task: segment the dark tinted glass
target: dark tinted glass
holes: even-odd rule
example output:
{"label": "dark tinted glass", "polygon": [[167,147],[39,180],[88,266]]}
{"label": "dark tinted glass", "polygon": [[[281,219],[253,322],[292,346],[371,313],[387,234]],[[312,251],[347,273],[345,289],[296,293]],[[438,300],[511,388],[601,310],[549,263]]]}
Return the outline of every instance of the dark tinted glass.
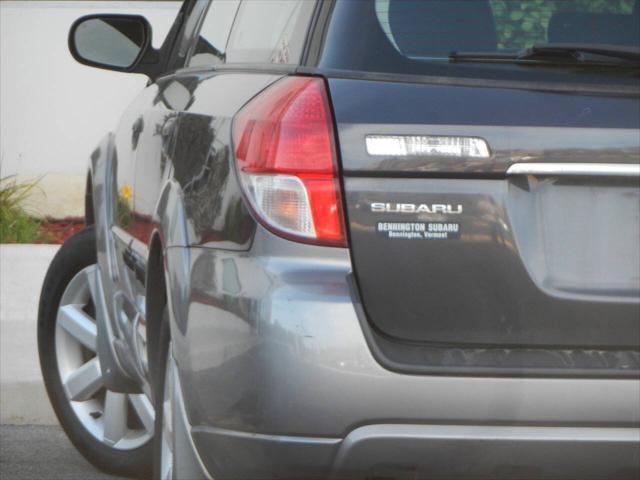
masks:
{"label": "dark tinted glass", "polygon": [[[503,53],[516,52],[535,44],[558,43],[572,43],[640,47],[640,9],[637,0],[539,0],[521,1],[497,0],[338,0],[332,16],[321,61],[322,66],[342,69],[413,74],[448,74],[477,75],[471,71],[479,67],[459,66],[451,67],[448,56],[453,52],[474,52]],[[518,69],[515,65],[502,66],[493,69]]]}

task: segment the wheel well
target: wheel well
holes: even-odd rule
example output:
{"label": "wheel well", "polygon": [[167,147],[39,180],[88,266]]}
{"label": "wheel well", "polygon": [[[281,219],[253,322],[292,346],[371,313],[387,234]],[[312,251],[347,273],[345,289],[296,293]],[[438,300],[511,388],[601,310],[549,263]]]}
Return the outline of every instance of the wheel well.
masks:
{"label": "wheel well", "polygon": [[95,218],[93,197],[92,177],[90,172],[87,176],[86,188],[85,193],[85,226],[95,225]]}
{"label": "wheel well", "polygon": [[160,336],[160,331],[167,302],[167,294],[164,270],[164,256],[162,242],[157,234],[152,237],[147,267],[146,288],[146,307],[147,351],[150,380],[153,386],[158,379],[158,375],[162,372],[157,372]]}

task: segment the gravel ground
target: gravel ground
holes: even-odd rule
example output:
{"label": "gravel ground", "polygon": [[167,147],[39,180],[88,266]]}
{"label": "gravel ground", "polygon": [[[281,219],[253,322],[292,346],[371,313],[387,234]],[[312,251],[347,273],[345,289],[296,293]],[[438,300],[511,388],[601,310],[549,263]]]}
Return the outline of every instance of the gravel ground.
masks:
{"label": "gravel ground", "polygon": [[20,426],[0,425],[0,480],[118,480],[119,477],[107,475],[97,470],[78,453],[69,441],[60,427],[56,426]]}

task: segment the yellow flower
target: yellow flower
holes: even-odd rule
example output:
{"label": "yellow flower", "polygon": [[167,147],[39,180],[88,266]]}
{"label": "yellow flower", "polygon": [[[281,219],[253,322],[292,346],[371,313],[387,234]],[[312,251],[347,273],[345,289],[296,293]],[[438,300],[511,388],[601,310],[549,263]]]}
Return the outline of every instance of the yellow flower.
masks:
{"label": "yellow flower", "polygon": [[131,200],[133,195],[133,191],[131,187],[126,184],[122,186],[120,194],[122,198],[126,200],[126,201],[130,201]]}

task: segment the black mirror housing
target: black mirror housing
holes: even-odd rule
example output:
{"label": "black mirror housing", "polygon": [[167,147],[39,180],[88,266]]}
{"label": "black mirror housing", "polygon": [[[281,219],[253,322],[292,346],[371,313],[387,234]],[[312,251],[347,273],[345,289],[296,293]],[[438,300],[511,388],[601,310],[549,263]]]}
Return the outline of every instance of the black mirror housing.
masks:
{"label": "black mirror housing", "polygon": [[68,39],[69,49],[71,54],[75,60],[84,65],[109,70],[130,73],[141,73],[153,78],[157,73],[159,66],[159,52],[151,47],[152,29],[147,19],[139,15],[99,14],[84,16],[75,21],[71,26]]}

